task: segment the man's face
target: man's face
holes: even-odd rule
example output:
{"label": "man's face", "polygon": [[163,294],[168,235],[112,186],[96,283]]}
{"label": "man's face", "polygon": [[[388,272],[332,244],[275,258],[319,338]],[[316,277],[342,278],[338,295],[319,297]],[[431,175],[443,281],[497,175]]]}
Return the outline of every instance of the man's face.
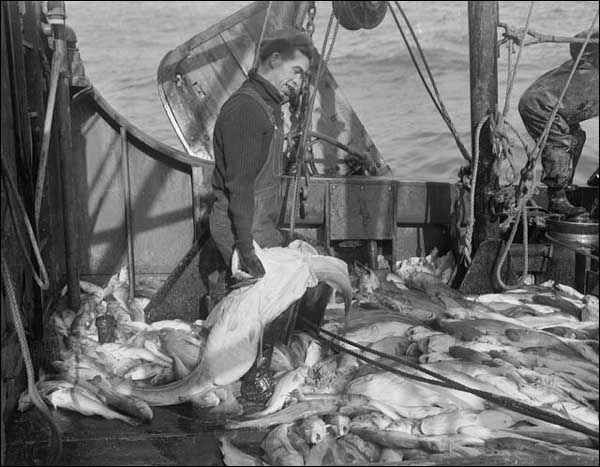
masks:
{"label": "man's face", "polygon": [[275,85],[282,95],[288,100],[293,95],[298,93],[300,89],[304,75],[308,71],[310,63],[309,58],[302,53],[296,50],[290,59],[286,59],[278,54],[272,62],[274,74],[276,78]]}

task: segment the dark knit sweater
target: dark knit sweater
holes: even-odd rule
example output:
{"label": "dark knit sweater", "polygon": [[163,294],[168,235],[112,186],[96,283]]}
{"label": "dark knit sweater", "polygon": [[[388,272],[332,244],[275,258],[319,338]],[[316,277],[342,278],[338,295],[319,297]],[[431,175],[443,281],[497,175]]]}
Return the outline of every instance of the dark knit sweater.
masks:
{"label": "dark knit sweater", "polygon": [[[271,140],[273,136],[274,128],[268,115],[255,99],[245,94],[236,94],[224,103],[215,124],[213,138],[215,165],[213,176],[213,187],[217,190],[223,191],[229,200],[229,215],[231,219],[237,248],[252,248],[252,230],[254,207],[254,182],[266,161]],[[278,126],[282,124],[281,106],[283,98],[273,85],[256,73],[251,72],[242,87],[248,86],[255,90],[273,110],[273,116]]]}

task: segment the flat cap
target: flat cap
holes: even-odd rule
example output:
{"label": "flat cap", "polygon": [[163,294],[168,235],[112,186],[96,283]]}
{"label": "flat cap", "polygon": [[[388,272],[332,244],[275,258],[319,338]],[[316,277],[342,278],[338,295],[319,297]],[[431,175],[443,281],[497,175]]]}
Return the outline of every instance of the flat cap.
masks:
{"label": "flat cap", "polygon": [[259,56],[262,61],[275,52],[283,53],[296,48],[304,52],[308,56],[313,60],[313,51],[314,47],[310,36],[305,32],[292,27],[276,30],[266,34],[261,44]]}
{"label": "flat cap", "polygon": [[312,41],[309,35],[305,32],[290,26],[285,28],[272,31],[273,32],[266,33],[262,43],[265,44],[274,41],[285,41],[295,46],[306,47],[312,45]]}

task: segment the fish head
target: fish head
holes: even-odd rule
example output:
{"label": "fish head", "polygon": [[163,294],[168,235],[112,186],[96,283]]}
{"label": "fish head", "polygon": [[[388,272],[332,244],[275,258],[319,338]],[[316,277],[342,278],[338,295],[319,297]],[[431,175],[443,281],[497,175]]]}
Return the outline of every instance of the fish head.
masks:
{"label": "fish head", "polygon": [[310,367],[306,365],[301,366],[295,370],[295,374],[294,376],[295,380],[304,382],[303,381],[307,378],[309,369]]}
{"label": "fish head", "polygon": [[505,330],[505,334],[511,341],[516,342],[520,341],[522,337],[526,337],[529,333],[529,329],[522,329],[510,328]]}

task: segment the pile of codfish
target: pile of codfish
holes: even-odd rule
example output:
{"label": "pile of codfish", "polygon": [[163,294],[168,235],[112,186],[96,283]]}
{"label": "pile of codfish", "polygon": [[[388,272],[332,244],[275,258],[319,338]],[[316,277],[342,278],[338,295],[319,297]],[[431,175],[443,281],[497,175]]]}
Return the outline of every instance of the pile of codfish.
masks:
{"label": "pile of codfish", "polygon": [[[451,457],[473,457],[491,455],[588,455],[598,460],[598,299],[552,281],[500,294],[465,296],[445,285],[446,273],[422,261],[411,261],[398,268],[397,273],[378,274],[362,266],[354,286],[355,298],[347,317],[333,304],[328,310],[322,329],[363,346],[362,350],[321,331],[327,342],[305,333],[295,333],[288,345],[277,345],[270,368],[279,376],[273,394],[265,408],[228,422],[228,430],[264,429],[267,433],[260,446],[236,445],[236,434],[221,437],[221,448],[226,465],[339,465],[400,462],[422,459],[439,463]],[[467,392],[428,382],[439,381],[433,374],[467,387],[518,402],[520,410],[510,410],[506,405]],[[583,432],[552,423],[553,417],[574,422]],[[397,358],[393,360],[365,351],[365,347]],[[535,410],[549,414],[549,421],[537,418]],[[367,363],[359,357],[367,357],[386,368]]]}
{"label": "pile of codfish", "polygon": [[[465,296],[445,285],[449,272],[449,256],[402,262],[393,273],[356,265],[350,275],[346,262],[319,254],[308,244],[297,240],[285,248],[256,249],[267,273],[255,284],[233,290],[212,310],[206,321],[191,323],[175,320],[145,323],[142,300],[129,300],[126,270],[115,276],[104,289],[82,282],[82,306],[77,312],[66,309],[53,314],[54,327],[62,339],[61,360],[54,362],[56,373],[38,382],[40,392],[50,405],[136,424],[152,420],[152,407],[187,402],[228,414],[227,433],[220,441],[226,465],[339,465],[396,462],[424,458],[433,462],[455,456],[474,457],[491,453],[550,453],[598,456],[598,299],[552,281],[500,294]],[[272,396],[263,408],[249,410],[238,401],[239,381],[255,361],[264,328],[318,282],[326,282],[337,290],[319,334],[296,331],[287,345],[276,345],[270,366],[277,379]],[[116,322],[113,342],[99,343],[96,317],[110,314]],[[265,431],[261,446],[242,445],[235,432],[246,429]],[[32,405],[27,391],[20,399],[21,411]],[[500,396],[516,403],[509,409]],[[549,417],[539,419],[541,411]]]}
{"label": "pile of codfish", "polygon": [[[74,410],[86,415],[99,415],[108,419],[118,419],[133,425],[151,421],[153,414],[151,406],[173,405],[189,401],[200,407],[210,407],[229,413],[239,413],[244,410],[234,396],[239,379],[249,370],[256,358],[260,339],[265,327],[305,293],[307,288],[325,282],[341,292],[349,309],[352,293],[346,263],[339,259],[320,255],[308,243],[297,241],[284,248],[256,249],[266,271],[265,276],[251,286],[241,287],[227,295],[211,312],[207,320],[189,324],[181,320],[166,320],[149,324],[145,322],[144,309],[148,299],[130,298],[126,267],[114,276],[104,288],[81,281],[82,296],[80,309],[76,311],[65,308],[54,313],[51,318],[60,345],[60,359],[51,363],[55,373],[42,376],[36,385],[42,396],[52,407]],[[97,324],[100,317],[113,324],[111,338],[106,343],[100,336]],[[24,411],[32,406],[30,394],[26,390],[19,399],[19,410]],[[235,268],[238,263],[234,256],[234,274],[241,275]]]}

